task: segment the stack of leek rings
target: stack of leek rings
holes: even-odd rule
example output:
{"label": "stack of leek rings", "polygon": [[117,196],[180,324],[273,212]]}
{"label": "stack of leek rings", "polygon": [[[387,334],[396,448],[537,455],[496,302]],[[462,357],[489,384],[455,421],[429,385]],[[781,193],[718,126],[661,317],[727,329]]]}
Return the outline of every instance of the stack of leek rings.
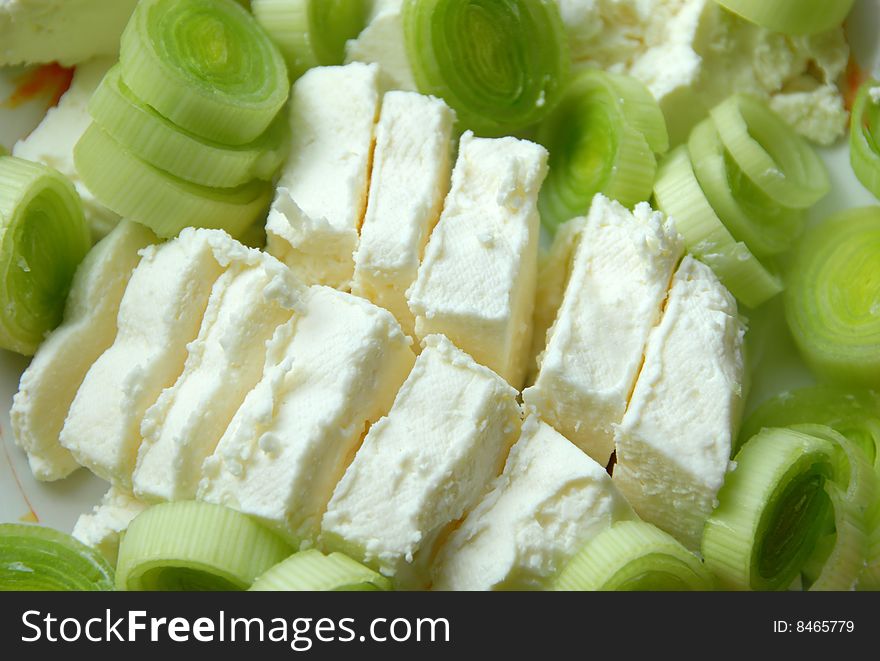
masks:
{"label": "stack of leek rings", "polygon": [[221,228],[237,237],[265,211],[271,194],[270,181],[285,157],[287,125],[279,113],[289,94],[288,76],[282,55],[250,14],[233,0],[141,0],[121,39],[120,63],[108,72],[88,106],[93,120],[73,152],[77,169],[89,189],[111,210],[146,225],[162,237],[174,236],[185,226]]}
{"label": "stack of leek rings", "polygon": [[734,95],[715,107],[708,118],[694,128],[687,143],[673,150],[660,166],[654,188],[655,199],[659,208],[672,217],[690,252],[709,265],[738,300],[749,308],[755,308],[783,290],[782,282],[775,270],[773,258],[789,249],[801,231],[805,211],[830,191],[830,181],[825,167],[811,147],[761,101],[745,95]]}

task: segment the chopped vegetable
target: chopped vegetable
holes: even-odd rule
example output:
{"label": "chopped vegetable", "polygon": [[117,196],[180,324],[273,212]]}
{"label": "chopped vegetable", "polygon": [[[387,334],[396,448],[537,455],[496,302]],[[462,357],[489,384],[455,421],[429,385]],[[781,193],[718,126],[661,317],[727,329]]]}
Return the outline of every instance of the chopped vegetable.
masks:
{"label": "chopped vegetable", "polygon": [[84,545],[69,535],[45,527],[17,524],[0,524],[0,591],[21,591],[42,590],[55,591],[82,590],[97,591],[114,589],[114,572],[105,559],[95,550]]}
{"label": "chopped vegetable", "polygon": [[779,278],[758,261],[745,244],[737,241],[726,228],[711,206],[698,182],[686,148],[682,145],[670,152],[660,166],[654,186],[654,194],[658,207],[674,220],[676,228],[684,238],[687,249],[695,256],[711,267],[722,282],[738,300],[753,309],[782,291],[782,284]]}
{"label": "chopped vegetable", "polygon": [[108,72],[89,101],[89,111],[96,124],[138,158],[172,175],[199,185],[226,188],[242,185],[254,179],[271,180],[284,160],[288,149],[289,133],[287,118],[281,113],[254,142],[237,146],[229,146],[202,138],[177,126],[135,96],[123,82],[118,64]]}
{"label": "chopped vegetable", "polygon": [[852,111],[850,134],[850,157],[853,171],[864,186],[880,199],[880,81],[868,80],[859,88]]}
{"label": "chopped vegetable", "polygon": [[554,586],[556,590],[644,591],[649,590],[669,591],[674,590],[696,591],[712,589],[712,578],[697,557],[670,535],[650,524],[640,521],[621,521],[600,533],[583,547],[558,576]]}
{"label": "chopped vegetable", "polygon": [[880,386],[880,316],[876,313],[880,302],[880,206],[848,210],[833,216],[808,232],[799,248],[789,272],[785,302],[786,318],[796,343],[808,364],[826,378],[844,384],[857,384],[869,387]]}
{"label": "chopped vegetable", "polygon": [[256,19],[278,46],[286,61],[292,78],[297,78],[308,69],[317,66],[342,64],[345,56],[345,45],[347,40],[355,38],[365,26],[367,18],[367,0],[254,0],[251,8]]}
{"label": "chopped vegetable", "polygon": [[586,214],[594,195],[600,192],[629,208],[649,198],[656,172],[656,160],[653,152],[664,152],[668,145],[665,121],[659,107],[642,83],[630,77],[593,70],[586,70],[575,77],[568,86],[559,104],[538,128],[538,141],[548,148],[550,155],[550,172],[540,194],[540,208],[542,221],[551,231],[573,217]]}
{"label": "chopped vegetable", "polygon": [[255,591],[370,591],[391,590],[391,584],[388,579],[341,553],[333,553],[326,555],[315,549],[310,549],[295,554],[273,567],[257,578],[250,590]]}
{"label": "chopped vegetable", "polygon": [[273,188],[269,182],[254,180],[235,188],[213,188],[199,185],[173,176],[138,158],[112,137],[98,125],[93,123],[81,137],[74,150],[76,166],[91,191],[107,206],[121,215],[145,224],[162,238],[172,237],[188,226],[223,229],[233,236],[239,236],[268,207]]}
{"label": "chopped vegetable", "polygon": [[242,590],[250,587],[254,579],[292,553],[288,544],[244,514],[222,506],[194,501],[178,501],[154,506],[137,516],[130,524],[121,541],[117,564],[116,585],[121,590]]}
{"label": "chopped vegetable", "polygon": [[824,165],[814,150],[777,115],[758,99],[741,94],[735,94],[711,110],[712,120],[727,151],[742,171],[757,187],[782,206],[793,208],[809,208],[830,191],[830,182]]}
{"label": "chopped vegetable", "polygon": [[[790,428],[765,428],[746,443],[735,457],[736,469],[730,473],[718,497],[719,505],[707,522],[702,541],[702,553],[707,565],[724,588],[762,590],[787,588],[808,564],[818,562],[821,567],[811,589],[851,589],[856,584],[868,553],[865,515],[876,495],[877,479],[863,453],[844,437],[828,427],[809,425]],[[835,531],[835,539],[830,546],[819,543],[831,530]],[[825,557],[815,558],[816,550],[828,552]]]}
{"label": "chopped vegetable", "polygon": [[249,13],[232,0],[140,0],[122,36],[120,54],[123,81],[135,95],[171,121],[188,131],[205,138],[232,145],[241,145],[252,141],[265,131],[287,99],[289,86],[285,64],[279,51]]}
{"label": "chopped vegetable", "polygon": [[404,0],[403,13],[404,34],[408,56],[420,92],[443,98],[456,112],[463,127],[487,137],[513,133],[538,122],[554,107],[567,81],[570,57],[567,38],[556,1],[548,0],[511,0],[507,2],[488,0]]}
{"label": "chopped vegetable", "polygon": [[31,356],[47,334],[61,322],[66,299],[77,267],[90,248],[91,242],[88,226],[84,218],[81,201],[71,183],[58,172],[43,165],[8,156],[0,156],[0,283],[0,347]]}
{"label": "chopped vegetable", "polygon": [[720,5],[750,21],[773,31],[796,35],[817,33],[829,30],[841,24],[853,6],[855,0],[716,0]]}

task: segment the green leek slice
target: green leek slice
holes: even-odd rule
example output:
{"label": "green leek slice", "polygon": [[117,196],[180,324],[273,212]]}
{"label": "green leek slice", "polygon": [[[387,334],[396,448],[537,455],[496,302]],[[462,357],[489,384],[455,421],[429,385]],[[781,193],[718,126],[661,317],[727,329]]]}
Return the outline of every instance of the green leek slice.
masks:
{"label": "green leek slice", "polygon": [[880,398],[880,394],[870,390],[822,385],[785,392],[763,403],[744,422],[739,438],[744,442],[764,428],[781,427],[804,424],[815,424],[828,426],[844,436],[861,449],[880,475]]}
{"label": "green leek slice", "polygon": [[735,239],[744,242],[751,252],[760,258],[779,254],[789,249],[802,230],[805,215],[802,210],[783,207],[765,194],[746,176],[726,151],[712,120],[707,118],[692,130],[688,143],[688,149],[698,181],[711,206]]}
{"label": "green leek slice", "polygon": [[116,575],[117,588],[124,590],[198,590],[202,591],[241,590],[249,588],[257,577],[293,552],[285,541],[244,514],[219,505],[194,501],[178,501],[154,506],[144,511],[131,522],[120,543]]}
{"label": "green leek slice", "polygon": [[880,81],[870,80],[861,86],[856,96],[852,111],[850,135],[850,157],[853,171],[864,186],[877,197],[880,198]]}
{"label": "green leek slice", "polygon": [[114,573],[107,561],[96,550],[84,545],[69,535],[44,527],[19,524],[0,524],[0,591],[84,591],[112,590],[114,585]]}
{"label": "green leek slice", "polygon": [[403,9],[404,36],[409,60],[420,92],[443,98],[456,112],[462,126],[484,136],[505,135],[516,132],[540,121],[555,105],[566,83],[570,62],[567,38],[557,4],[551,0],[404,0]]}
{"label": "green leek slice", "polygon": [[96,123],[118,142],[139,158],[156,167],[184,180],[206,186],[230,188],[244,184],[254,179],[271,180],[283,162],[288,148],[289,130],[286,117],[281,113],[263,134],[252,143],[231,147],[205,139],[182,129],[139,100],[123,82],[118,64],[107,73],[89,102],[89,111]]}
{"label": "green leek slice", "polygon": [[654,195],[658,208],[673,219],[676,229],[683,237],[688,251],[712,268],[721,281],[741,303],[751,308],[755,308],[782,291],[782,284],[779,278],[773,274],[752,254],[744,243],[736,241],[718,217],[707,199],[696,177],[686,146],[680,145],[666,156],[660,165],[654,187]]}
{"label": "green leek slice", "polygon": [[795,35],[812,34],[825,31],[841,25],[853,6],[854,0],[715,0],[722,6],[751,22],[776,32]]}
{"label": "green leek slice", "polygon": [[[630,122],[631,117],[652,136],[651,140],[659,147],[669,146],[662,114],[646,89],[637,81],[595,70],[587,70],[576,76],[568,86],[561,101],[540,126],[537,139],[549,150],[549,173],[539,195],[539,208],[543,224],[552,231],[570,218],[586,214],[595,194],[600,192],[630,208],[650,196],[656,170],[656,160],[647,136]],[[656,114],[649,111],[653,102]]]}
{"label": "green leek slice", "polygon": [[826,168],[812,147],[762,101],[746,95],[736,94],[718,105],[709,112],[725,147],[744,174],[763,192],[782,206],[793,208],[809,208],[830,191],[830,182]]}
{"label": "green leek slice", "polygon": [[[735,589],[784,589],[802,572],[818,565],[817,575],[810,586],[811,590],[834,590],[853,589],[863,570],[868,553],[868,517],[877,496],[877,477],[864,453],[846,438],[829,427],[820,425],[798,425],[790,428],[764,428],[744,445],[735,457],[736,469],[729,474],[718,496],[719,504],[707,522],[702,541],[702,553],[707,565],[723,587]],[[833,531],[833,541],[829,543],[828,532]]]}
{"label": "green leek slice", "polygon": [[355,38],[365,26],[367,19],[367,0],[253,0],[252,11],[257,21],[266,31],[279,48],[287,63],[292,78],[296,79],[311,67],[342,64],[345,57],[345,47],[347,40]]}
{"label": "green leek slice", "polygon": [[84,218],[81,200],[70,182],[54,169],[10,156],[0,156],[0,284],[0,347],[31,356],[47,334],[61,322],[65,304],[75,271],[91,246],[89,227]]}
{"label": "green leek slice", "polygon": [[672,590],[699,591],[712,589],[712,578],[697,557],[671,536],[652,525],[641,521],[621,521],[600,533],[586,544],[570,561],[555,580],[554,589],[585,591],[621,591]]}
{"label": "green leek slice", "polygon": [[391,589],[391,584],[388,579],[341,553],[333,553],[326,555],[315,549],[310,549],[295,554],[273,567],[256,579],[250,589],[252,591],[382,591]]}
{"label": "green leek slice", "polygon": [[174,236],[186,226],[223,229],[236,238],[264,213],[269,204],[272,188],[270,183],[255,180],[236,188],[224,189],[201,186],[180,179],[149,164],[133,155],[94,122],[84,133],[74,149],[74,159],[77,170],[91,192],[107,207],[121,215],[150,227],[158,236],[165,238]]}
{"label": "green leek slice", "polygon": [[123,80],[136,96],[176,124],[190,132],[210,140],[235,145],[251,142],[265,131],[287,99],[290,87],[283,58],[275,45],[248,12],[232,0],[140,0],[121,38],[120,58]]}
{"label": "green leek slice", "polygon": [[880,386],[880,263],[880,207],[869,207],[846,211],[835,215],[806,233],[789,271],[785,303],[786,318],[796,343],[807,362],[813,369],[830,380],[846,384],[858,384],[869,387]]}

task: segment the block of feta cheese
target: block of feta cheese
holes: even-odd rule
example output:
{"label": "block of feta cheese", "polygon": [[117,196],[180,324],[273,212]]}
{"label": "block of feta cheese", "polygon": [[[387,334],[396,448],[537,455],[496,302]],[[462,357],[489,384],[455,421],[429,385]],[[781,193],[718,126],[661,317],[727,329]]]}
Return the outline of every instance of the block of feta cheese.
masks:
{"label": "block of feta cheese", "polygon": [[346,61],[380,64],[383,87],[390,89],[416,91],[417,87],[406,50],[402,17],[403,0],[375,0],[366,26],[356,39],[349,40],[346,45]]}
{"label": "block of feta cheese", "polygon": [[55,107],[50,108],[40,124],[26,137],[15,144],[12,151],[15,156],[28,160],[39,162],[56,169],[70,179],[82,199],[85,216],[95,241],[106,234],[119,222],[119,216],[99,202],[85,185],[79,176],[74,163],[73,154],[74,147],[92,120],[87,107],[90,98],[114,60],[109,58],[99,58],[77,66],[70,87]]}
{"label": "block of feta cheese", "polygon": [[380,97],[377,65],[354,63],[344,66],[320,67],[307,71],[293,86],[290,103],[291,145],[290,156],[282,171],[266,225],[268,251],[289,266],[305,284],[322,284],[345,290],[349,288],[354,269],[353,254],[357,247],[359,230],[366,208],[374,128],[379,115]]}
{"label": "block of feta cheese", "polygon": [[498,475],[512,444],[520,434],[521,418],[515,390],[495,373],[480,365],[441,335],[425,337],[424,348],[407,380],[401,388],[388,415],[372,426],[354,459],[334,492],[322,522],[322,543],[328,549],[342,551],[392,577],[398,588],[420,588],[430,583],[429,569],[439,545],[451,526],[477,504],[492,479]]}
{"label": "block of feta cheese", "polygon": [[442,100],[410,92],[392,91],[384,96],[380,118],[376,130],[376,141],[367,209],[355,258],[355,267],[352,291],[391,311],[409,336],[414,334],[415,321],[407,305],[405,293],[415,279],[426,243],[439,217],[444,198],[449,188],[451,165],[451,137],[455,115]]}
{"label": "block of feta cheese", "polygon": [[22,376],[10,413],[11,428],[16,442],[27,452],[30,467],[37,480],[48,481],[64,478],[79,467],[70,452],[59,444],[59,435],[71,404],[88,370],[94,362],[114,341],[117,330],[116,320],[120,302],[132,272],[140,260],[139,251],[157,240],[151,231],[144,226],[128,221],[123,221],[89,252],[76,271],[67,300],[63,321],[44,341]]}
{"label": "block of feta cheese", "polygon": [[188,345],[184,369],[173,386],[164,390],[155,404],[148,409],[141,424],[142,441],[133,478],[133,489],[136,496],[147,501],[165,501],[194,499],[201,474],[202,463],[213,450],[244,399],[261,378],[266,355],[266,346],[277,328],[289,320],[294,310],[301,307],[306,291],[288,268],[266,253],[251,249],[243,259],[221,275],[213,287],[197,339]]}
{"label": "block of feta cheese", "polygon": [[632,75],[645,83],[660,103],[668,122],[673,145],[685,139],[691,127],[712,107],[734,92],[750,93],[769,102],[798,132],[812,140],[826,145],[835,141],[846,130],[847,114],[837,82],[846,68],[849,51],[842,27],[810,36],[792,36],[775,33],[748,22],[710,0],[559,0],[562,17],[568,30],[575,66],[596,67]]}
{"label": "block of feta cheese", "polygon": [[99,505],[95,506],[90,513],[82,514],[77,520],[71,535],[84,544],[98,550],[114,567],[116,563],[121,533],[125,531],[132,520],[149,506],[136,498],[130,492],[111,486]]}
{"label": "block of feta cheese", "polygon": [[186,228],[177,239],[144,249],[142,259],[132,275],[122,299],[117,318],[118,331],[114,342],[91,366],[74,398],[60,435],[61,444],[72,452],[77,461],[113,484],[129,489],[141,438],[140,425],[145,412],[157,399],[162,390],[173,385],[183,369],[189,342],[196,339],[212,288],[232,255],[245,249],[222,231]]}
{"label": "block of feta cheese", "polygon": [[56,61],[66,66],[77,64],[97,56],[118,54],[120,37],[138,0],[0,0],[0,66],[27,63],[47,63]]}
{"label": "block of feta cheese", "polygon": [[617,460],[612,479],[641,517],[670,533],[691,549],[698,549],[704,524],[716,503],[716,495],[728,470],[732,444],[739,422],[743,400],[743,340],[745,329],[738,315],[735,299],[720,283],[710,268],[688,256],[683,261],[675,275],[661,323],[652,331],[643,367],[624,418],[616,431]]}
{"label": "block of feta cheese", "polygon": [[640,203],[632,213],[618,203],[599,194],[594,199],[573,255],[570,274],[556,319],[550,330],[534,385],[523,391],[523,399],[527,406],[603,466],[607,464],[614,449],[613,426],[621,421],[640,368],[649,334],[659,319],[672,274],[682,254],[682,242],[672,223],[659,212],[653,212],[647,203]]}
{"label": "block of feta cheese", "polygon": [[389,312],[357,297],[322,286],[310,287],[301,313],[279,329],[270,344],[263,378],[244,400],[213,453],[205,462],[197,498],[229,506],[254,516],[287,537],[306,546],[313,543],[319,530],[320,520],[335,487],[352,458],[369,424],[386,413],[415,360],[409,341]]}
{"label": "block of feta cheese", "polygon": [[408,304],[416,319],[415,331],[419,339],[434,333],[443,334],[477,361],[495,371],[518,389],[522,386],[528,366],[536,282],[540,221],[537,209],[537,196],[547,172],[547,151],[540,145],[516,138],[482,139],[467,131],[462,137],[449,192],[439,221],[429,241],[415,282],[407,293]]}
{"label": "block of feta cheese", "polygon": [[520,438],[511,450],[502,474],[493,484],[491,489],[452,534],[441,550],[432,571],[433,590],[527,590],[547,589],[552,579],[587,541],[619,520],[635,518],[631,508],[613,484],[610,475],[597,463],[549,426],[532,416],[525,421]]}

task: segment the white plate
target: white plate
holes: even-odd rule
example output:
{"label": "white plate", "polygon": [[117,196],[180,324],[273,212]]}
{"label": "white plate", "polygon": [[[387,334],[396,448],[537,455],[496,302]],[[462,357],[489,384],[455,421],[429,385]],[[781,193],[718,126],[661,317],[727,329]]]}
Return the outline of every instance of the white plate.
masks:
{"label": "white plate", "polygon": [[[54,483],[39,483],[33,479],[24,454],[10,438],[9,411],[21,372],[27,364],[27,359],[0,350],[0,430],[3,451],[0,457],[0,522],[34,520],[65,531],[71,530],[79,514],[88,510],[99,500],[108,485],[81,469],[68,479]],[[810,383],[812,379],[789,340],[774,346],[760,362],[754,375],[750,402],[758,402],[784,389]],[[833,184],[832,193],[812,211],[812,221],[817,222],[835,210],[878,203],[876,199],[861,186],[852,173],[845,142],[830,149],[822,150],[822,155],[829,167]],[[869,71],[880,71],[880,0],[859,0],[848,23],[849,37],[853,51],[863,68]],[[9,149],[18,137],[24,135],[38,123],[45,108],[38,103],[31,103],[12,111],[0,109],[0,143]],[[778,304],[768,306],[766,321],[781,335],[787,335]],[[0,70],[0,100],[8,96],[10,71]]]}

